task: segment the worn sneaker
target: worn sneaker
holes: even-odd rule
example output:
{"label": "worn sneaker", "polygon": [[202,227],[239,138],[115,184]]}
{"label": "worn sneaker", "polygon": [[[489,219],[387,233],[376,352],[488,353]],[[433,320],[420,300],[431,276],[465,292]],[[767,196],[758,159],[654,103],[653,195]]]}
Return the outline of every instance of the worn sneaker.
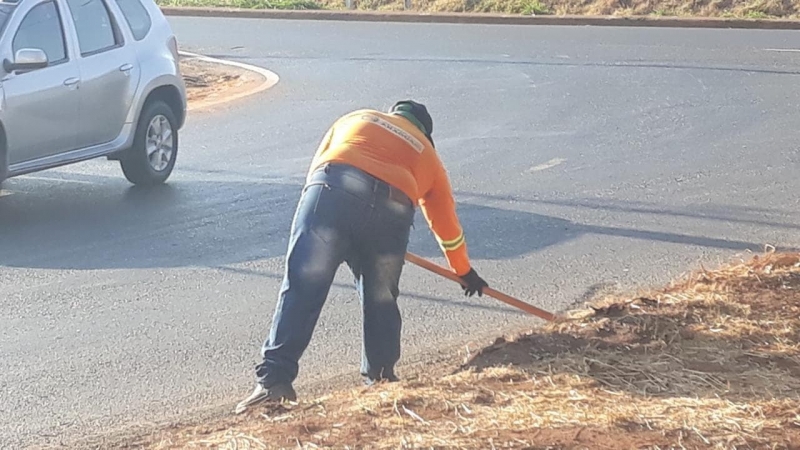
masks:
{"label": "worn sneaker", "polygon": [[265,388],[258,382],[253,392],[236,406],[234,413],[239,415],[250,407],[266,401],[279,403],[283,401],[296,401],[296,393],[291,384],[278,384],[274,385],[269,388]]}
{"label": "worn sneaker", "polygon": [[393,374],[385,375],[381,377],[374,377],[366,376],[362,375],[364,384],[367,386],[372,386],[376,384],[383,383],[394,383],[400,381],[398,377]]}

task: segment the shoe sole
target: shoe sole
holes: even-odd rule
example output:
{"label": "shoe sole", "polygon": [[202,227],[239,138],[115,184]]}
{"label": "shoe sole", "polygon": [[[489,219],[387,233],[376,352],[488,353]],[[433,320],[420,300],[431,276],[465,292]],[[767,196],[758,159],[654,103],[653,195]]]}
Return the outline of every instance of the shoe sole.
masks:
{"label": "shoe sole", "polygon": [[269,399],[269,395],[265,394],[258,397],[251,399],[249,399],[239,403],[234,410],[234,414],[240,414],[244,412],[251,407],[265,402]]}
{"label": "shoe sole", "polygon": [[251,407],[263,403],[268,402],[272,402],[276,404],[280,404],[284,402],[296,402],[296,396],[289,397],[287,396],[283,396],[278,399],[271,398],[268,393],[264,393],[264,394],[252,399],[246,400],[238,404],[234,411],[235,414],[240,414],[242,413]]}

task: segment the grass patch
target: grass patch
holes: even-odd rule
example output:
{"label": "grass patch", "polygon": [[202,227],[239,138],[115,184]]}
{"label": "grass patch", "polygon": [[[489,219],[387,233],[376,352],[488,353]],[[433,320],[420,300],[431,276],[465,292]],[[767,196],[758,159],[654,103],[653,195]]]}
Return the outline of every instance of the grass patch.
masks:
{"label": "grass patch", "polygon": [[536,0],[530,1],[524,1],[523,7],[521,13],[524,15],[545,15],[552,14],[552,11],[545,5]]}
{"label": "grass patch", "polygon": [[160,430],[135,443],[136,447],[162,450],[182,448],[386,448],[534,448],[562,449],[597,448],[788,449],[800,441],[800,254],[769,253],[714,270],[700,270],[664,288],[625,297],[608,298],[566,315],[563,319],[509,340],[500,340],[471,357],[445,377],[424,376],[410,381],[336,393],[316,400],[257,409],[245,415],[206,426]]}
{"label": "grass patch", "polygon": [[324,8],[320,3],[310,0],[156,0],[157,4],[162,7],[217,7],[247,9],[268,9],[291,10],[316,10]]}
{"label": "grass patch", "polygon": [[[662,16],[688,16],[756,19],[781,18],[798,18],[800,14],[800,0],[413,0],[412,11],[424,12],[493,13],[530,15],[561,15]],[[311,10],[318,9],[345,10],[345,0],[156,0],[160,6],[219,7],[254,9],[278,9]],[[373,11],[399,11],[404,9],[403,0],[353,0],[356,10]]]}

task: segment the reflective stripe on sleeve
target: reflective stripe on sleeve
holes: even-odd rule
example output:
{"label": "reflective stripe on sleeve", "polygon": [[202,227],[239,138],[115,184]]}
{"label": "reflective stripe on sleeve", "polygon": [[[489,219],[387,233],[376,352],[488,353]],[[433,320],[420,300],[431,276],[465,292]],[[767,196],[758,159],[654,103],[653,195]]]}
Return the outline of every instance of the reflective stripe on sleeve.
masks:
{"label": "reflective stripe on sleeve", "polygon": [[457,249],[465,243],[465,237],[463,231],[458,237],[452,240],[446,241],[439,239],[440,246],[446,251],[453,251]]}

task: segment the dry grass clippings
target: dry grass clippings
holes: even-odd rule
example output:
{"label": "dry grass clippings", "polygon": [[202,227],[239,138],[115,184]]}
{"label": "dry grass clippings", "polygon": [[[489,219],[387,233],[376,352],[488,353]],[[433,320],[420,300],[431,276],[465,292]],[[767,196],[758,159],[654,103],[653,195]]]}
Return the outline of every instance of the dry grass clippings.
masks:
{"label": "dry grass clippings", "polygon": [[186,85],[187,93],[187,100],[190,105],[199,105],[228,98],[261,83],[261,76],[241,68],[226,66],[190,58],[183,58],[181,62],[182,76]]}
{"label": "dry grass clippings", "polygon": [[769,253],[716,270],[700,270],[660,290],[625,298],[607,298],[534,331],[483,349],[446,377],[383,385],[337,393],[314,403],[248,416],[227,430],[203,434],[189,429],[157,434],[152,449],[185,448],[349,448],[366,446],[378,448],[635,448],[783,449],[796,448],[800,440],[800,254]]}

